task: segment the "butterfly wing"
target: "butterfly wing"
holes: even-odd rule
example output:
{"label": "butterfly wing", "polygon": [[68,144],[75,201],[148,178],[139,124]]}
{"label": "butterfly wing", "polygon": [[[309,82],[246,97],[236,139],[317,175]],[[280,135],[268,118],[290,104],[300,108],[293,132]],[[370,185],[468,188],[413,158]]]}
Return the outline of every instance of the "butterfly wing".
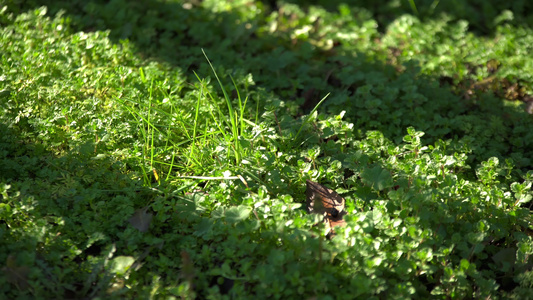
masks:
{"label": "butterfly wing", "polygon": [[347,213],[344,211],[345,201],[339,194],[332,190],[322,185],[312,181],[307,180],[306,194],[307,200],[307,206],[308,212],[312,213],[325,214],[328,219],[333,220],[342,220],[342,217]]}

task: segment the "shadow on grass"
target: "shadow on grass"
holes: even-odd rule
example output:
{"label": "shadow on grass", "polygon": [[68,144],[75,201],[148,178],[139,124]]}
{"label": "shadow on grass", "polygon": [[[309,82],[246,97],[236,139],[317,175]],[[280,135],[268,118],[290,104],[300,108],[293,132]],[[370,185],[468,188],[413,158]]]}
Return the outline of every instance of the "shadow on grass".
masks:
{"label": "shadow on grass", "polygon": [[137,232],[128,222],[136,207],[144,205],[149,195],[139,182],[127,177],[120,163],[107,159],[101,159],[71,151],[65,155],[57,156],[46,150],[44,146],[30,141],[35,133],[14,130],[8,126],[10,120],[0,118],[0,184],[4,193],[0,197],[0,263],[3,267],[0,272],[0,279],[3,284],[0,293],[9,299],[24,295],[39,298],[43,296],[70,299],[90,298],[107,293],[116,275],[112,270],[115,264],[111,257],[123,254],[128,242],[136,241],[136,246],[141,248],[148,247]]}
{"label": "shadow on grass", "polygon": [[[369,0],[286,0],[286,2],[293,3],[306,7],[310,5],[319,5],[329,10],[336,10],[339,4],[347,4],[363,8],[371,12],[373,16],[378,22],[381,32],[385,31],[388,25],[397,18],[405,14],[416,15],[424,22],[429,21],[443,13],[451,17],[453,21],[460,20],[466,20],[469,24],[469,30],[479,35],[493,35],[496,25],[494,20],[505,11],[511,11],[514,17],[511,23],[517,26],[525,26],[533,29],[533,18],[529,12],[533,9],[533,3],[527,0],[515,1],[497,0],[485,1],[481,0],[465,1],[445,1],[431,0],[399,1],[381,0],[377,1]],[[271,5],[275,5],[276,0],[270,0]]]}
{"label": "shadow on grass", "polygon": [[[373,54],[342,50],[342,45],[327,52],[306,42],[295,41],[287,35],[256,31],[266,13],[258,12],[261,18],[244,10],[213,12],[206,10],[193,1],[185,5],[169,2],[149,1],[49,1],[43,0],[11,5],[11,11],[21,11],[41,5],[48,5],[50,15],[63,9],[77,30],[110,30],[110,37],[116,42],[123,38],[131,39],[141,57],[157,60],[190,75],[195,71],[202,77],[212,76],[201,52],[203,48],[220,73],[237,77],[251,73],[257,87],[273,91],[282,101],[293,101],[308,113],[326,93],[332,94],[320,110],[335,114],[346,109],[346,118],[364,133],[369,130],[379,130],[394,142],[400,142],[408,125],[425,132],[424,143],[432,143],[438,139],[467,138],[475,163],[495,155],[500,158],[512,157],[520,170],[530,168],[533,155],[530,116],[507,107],[488,90],[474,89],[469,86],[449,87],[450,78],[432,78],[420,75],[416,67],[409,67],[400,74],[393,67],[368,58]],[[354,4],[363,6],[379,18],[383,17],[388,22],[411,9],[405,0],[396,9],[391,2],[369,4],[363,0]],[[495,7],[514,9],[519,17],[530,4],[526,2],[490,1]],[[320,1],[294,1],[302,5],[317,4],[330,9],[343,1],[325,4]],[[432,1],[417,2],[421,11]],[[436,9],[446,9],[449,4],[439,3]],[[497,12],[492,11],[482,17],[487,19]],[[270,7],[258,5],[258,9],[268,11]],[[457,7],[455,13],[464,15],[464,11]],[[477,4],[468,4],[469,9],[475,9]],[[483,8],[490,4],[479,2]],[[479,19],[480,15],[467,15]],[[392,14],[382,13],[381,9]]]}
{"label": "shadow on grass", "polygon": [[[478,100],[472,101],[458,95],[439,79],[419,76],[414,67],[400,75],[392,66],[366,61],[364,53],[342,56],[328,57],[329,53],[313,50],[308,43],[295,44],[289,39],[253,32],[259,20],[233,12],[214,13],[195,6],[189,9],[177,4],[152,1],[28,1],[22,6],[13,5],[22,11],[42,5],[49,5],[51,14],[64,9],[76,28],[85,31],[110,30],[112,39],[118,43],[120,39],[128,38],[136,45],[139,55],[152,58],[190,73],[197,70],[201,76],[208,76],[210,72],[200,51],[203,47],[222,74],[233,73],[238,75],[252,73],[258,86],[273,90],[284,100],[293,100],[309,111],[325,93],[332,92],[333,101],[325,106],[328,112],[337,114],[346,109],[347,115],[363,133],[372,130],[382,131],[390,139],[397,142],[405,135],[405,128],[411,126],[430,133],[424,143],[430,143],[438,138],[449,139],[483,134],[483,141],[471,141],[472,152],[485,158],[494,155],[505,157],[517,153],[522,154],[521,168],[530,168],[531,139],[524,138],[532,127],[526,121],[522,127],[513,127],[515,119],[528,119],[529,115],[506,108],[500,100],[488,93],[479,90]],[[191,224],[183,226],[180,218],[156,219],[155,232],[144,235],[132,229],[127,229],[127,221],[137,208],[145,206],[153,195],[143,193],[137,182],[133,182],[124,176],[120,166],[111,161],[97,162],[74,153],[58,158],[36,145],[18,146],[17,142],[24,133],[14,133],[4,126],[7,154],[2,172],[5,182],[15,182],[22,192],[25,185],[36,184],[53,185],[53,189],[43,188],[43,192],[56,191],[52,194],[38,195],[39,199],[50,199],[38,202],[34,218],[52,221],[42,226],[58,227],[55,232],[77,228],[86,241],[76,247],[82,250],[82,254],[68,256],[73,267],[86,262],[91,257],[103,256],[112,251],[110,244],[129,253],[139,254],[151,247],[158,247],[163,239],[169,245],[172,241],[198,252],[202,245],[193,243],[187,236],[197,231]],[[281,241],[287,245],[300,242],[288,233],[267,232],[250,243],[258,245],[257,255],[266,259],[273,243]],[[21,240],[26,239],[27,243],[4,245],[7,254],[18,253],[38,257],[32,250],[37,248],[43,236],[12,232]],[[430,209],[429,200],[421,198],[420,205],[433,218],[446,221],[450,213]],[[69,252],[72,242],[59,236],[49,247],[58,247],[57,252]],[[336,76],[349,66],[355,66],[353,73],[358,77],[347,83]],[[72,282],[74,292],[93,291],[85,284],[94,282],[86,278],[85,282]],[[459,213],[466,208],[478,221],[485,216],[470,204],[457,208]],[[178,257],[181,253],[166,245],[161,251],[165,257]],[[315,255],[320,246],[313,240],[309,250],[302,250],[301,255]],[[85,210],[73,207],[77,203],[90,206],[90,215],[71,215]],[[38,263],[46,271],[58,258],[52,257]],[[378,17],[385,24],[396,17],[401,11]],[[450,230],[442,232],[442,239],[448,239],[458,225],[450,226]],[[210,242],[223,243],[219,237],[206,235],[205,239]],[[334,274],[339,281],[349,285],[350,279]],[[387,102],[370,105],[371,100],[388,98]],[[95,274],[102,271],[100,262],[93,265]],[[225,258],[219,253],[214,265],[224,262]],[[166,274],[153,265],[152,273]],[[391,90],[382,88],[392,86],[396,92],[390,97]],[[307,249],[305,241],[296,248]],[[356,94],[366,100],[352,100]],[[201,222],[194,215],[191,222]],[[94,178],[83,179],[87,173]],[[158,265],[157,257],[151,262]],[[32,263],[38,262],[40,258],[34,258]]]}

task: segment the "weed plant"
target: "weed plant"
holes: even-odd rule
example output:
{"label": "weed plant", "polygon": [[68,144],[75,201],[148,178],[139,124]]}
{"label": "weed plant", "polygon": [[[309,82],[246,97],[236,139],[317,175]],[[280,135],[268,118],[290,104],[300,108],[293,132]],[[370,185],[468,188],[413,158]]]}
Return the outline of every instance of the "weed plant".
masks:
{"label": "weed plant", "polygon": [[[178,298],[222,299],[231,298],[335,299],[382,298],[528,298],[533,294],[531,205],[533,120],[526,111],[533,92],[532,31],[524,0],[511,7],[492,1],[507,10],[495,13],[487,8],[489,20],[469,19],[438,1],[408,1],[374,10],[372,5],[359,5],[287,2],[270,4],[252,1],[113,1],[9,1],[0,3],[0,113],[0,294],[4,299],[83,298],[117,299]],[[305,183],[308,178],[333,188],[346,199],[346,227],[336,228],[332,239],[318,216],[305,213]]]}

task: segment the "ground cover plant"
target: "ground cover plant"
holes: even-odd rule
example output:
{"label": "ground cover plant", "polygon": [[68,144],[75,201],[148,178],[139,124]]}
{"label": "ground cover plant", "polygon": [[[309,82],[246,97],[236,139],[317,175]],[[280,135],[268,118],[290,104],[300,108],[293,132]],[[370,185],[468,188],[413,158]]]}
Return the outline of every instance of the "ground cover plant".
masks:
{"label": "ground cover plant", "polygon": [[[136,298],[315,298],[333,299],[376,298],[527,298],[533,295],[531,207],[533,120],[530,114],[533,94],[533,35],[529,1],[474,1],[456,6],[438,1],[116,1],[2,1],[0,7],[0,111],[0,292],[3,298]],[[305,213],[305,180],[318,182],[337,191],[346,201],[346,227],[336,228],[333,238],[319,216]]]}

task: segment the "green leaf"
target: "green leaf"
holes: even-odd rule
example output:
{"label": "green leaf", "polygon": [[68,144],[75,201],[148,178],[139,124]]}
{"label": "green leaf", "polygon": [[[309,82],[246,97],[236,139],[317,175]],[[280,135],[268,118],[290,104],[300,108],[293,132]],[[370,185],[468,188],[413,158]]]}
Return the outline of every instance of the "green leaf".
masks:
{"label": "green leaf", "polygon": [[492,259],[503,272],[507,272],[510,268],[514,266],[516,258],[516,249],[514,248],[504,248],[492,256]]}
{"label": "green leaf", "polygon": [[389,171],[380,167],[381,166],[376,166],[372,168],[365,168],[361,175],[362,182],[370,186],[379,191],[383,190],[392,186],[392,177]]}
{"label": "green leaf", "polygon": [[468,269],[470,265],[470,262],[466,259],[461,259],[460,264],[460,269],[463,271],[469,270]]}
{"label": "green leaf", "polygon": [[110,270],[111,272],[116,274],[119,275],[124,275],[129,268],[135,261],[134,257],[128,256],[118,256],[112,259],[112,266]]}
{"label": "green leaf", "polygon": [[251,212],[251,208],[248,207],[243,205],[241,205],[236,207],[232,207],[226,210],[225,213],[226,220],[232,223],[236,223],[246,219],[248,218]]}

